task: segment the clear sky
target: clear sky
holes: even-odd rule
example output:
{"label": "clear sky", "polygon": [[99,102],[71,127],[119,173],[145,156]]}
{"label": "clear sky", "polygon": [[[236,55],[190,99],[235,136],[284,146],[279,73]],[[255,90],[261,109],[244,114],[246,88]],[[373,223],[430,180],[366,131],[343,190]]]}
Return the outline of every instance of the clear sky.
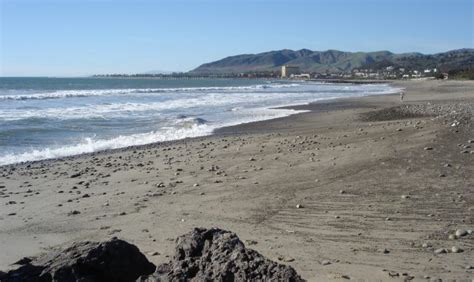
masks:
{"label": "clear sky", "polygon": [[435,53],[453,49],[474,47],[474,0],[306,0],[234,0],[177,0],[171,1],[131,0],[127,1],[97,0],[0,0],[1,17],[0,58],[0,76],[38,76],[47,75],[66,76],[87,75],[99,73],[134,73],[152,70],[185,71],[192,69],[203,63],[242,53],[255,53],[286,48],[319,50],[336,49],[346,51],[364,51],[387,50],[395,52],[410,52]]}

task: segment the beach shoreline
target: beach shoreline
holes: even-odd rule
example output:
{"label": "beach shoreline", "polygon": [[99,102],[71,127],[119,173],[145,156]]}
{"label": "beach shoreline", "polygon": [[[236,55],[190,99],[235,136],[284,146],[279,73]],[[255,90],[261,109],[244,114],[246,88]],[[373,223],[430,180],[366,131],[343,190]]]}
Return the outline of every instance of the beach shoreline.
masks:
{"label": "beach shoreline", "polygon": [[[448,235],[460,228],[474,228],[473,208],[474,200],[472,159],[474,155],[468,141],[474,139],[470,119],[457,121],[458,115],[436,114],[445,108],[463,114],[463,107],[474,104],[474,83],[470,81],[434,81],[397,81],[390,83],[395,87],[407,89],[405,100],[402,105],[397,94],[378,95],[332,100],[287,108],[308,111],[290,116],[217,129],[212,135],[109,150],[55,159],[0,166],[0,207],[0,249],[5,250],[0,262],[0,270],[11,268],[9,264],[25,256],[34,255],[51,247],[79,240],[99,240],[115,236],[131,241],[146,253],[158,251],[160,255],[148,257],[154,263],[163,263],[172,252],[172,239],[198,226],[208,227],[216,226],[236,232],[244,241],[257,241],[251,247],[270,258],[292,266],[307,280],[341,280],[343,275],[356,279],[389,279],[389,273],[408,273],[419,279],[427,275],[447,279],[467,279],[474,273],[467,268],[473,256],[474,234],[458,240],[448,240]],[[402,116],[396,111],[380,117],[376,114],[363,119],[365,114],[400,107],[417,108],[421,115]],[[435,249],[455,246],[465,250],[460,253],[434,255]],[[422,116],[423,109],[430,112]],[[454,121],[461,123],[452,127]]]}
{"label": "beach shoreline", "polygon": [[[292,113],[282,117],[271,118],[257,121],[245,122],[234,125],[219,127],[213,130],[210,134],[193,137],[186,137],[186,138],[155,142],[138,145],[131,145],[123,147],[110,149],[104,149],[96,151],[56,157],[36,160],[26,161],[8,164],[1,164],[0,169],[4,166],[11,166],[29,164],[40,162],[57,161],[63,159],[68,159],[78,157],[82,157],[93,156],[98,153],[113,153],[121,150],[138,149],[143,146],[164,144],[172,142],[176,142],[182,140],[191,140],[197,138],[203,138],[219,134],[239,134],[239,130],[243,124],[244,127],[251,126],[255,123],[257,123],[258,127],[265,128],[265,122],[272,120],[279,120],[287,118],[294,115],[322,110],[318,106],[325,105],[329,105],[339,107],[339,101],[347,101],[350,103],[357,103],[359,97],[343,97],[341,98],[324,98],[314,102],[265,108],[268,110],[294,110],[299,112]],[[397,95],[399,94],[370,94],[366,96]],[[388,84],[387,81],[379,81],[380,84]],[[394,87],[393,91],[397,91],[402,88]],[[374,84],[375,82],[368,81],[366,84]],[[291,82],[293,80],[287,80],[287,82]],[[363,83],[353,83],[356,84],[365,84]],[[344,84],[348,82],[340,82]],[[337,83],[337,81],[330,83]],[[327,107],[325,111],[329,110]]]}

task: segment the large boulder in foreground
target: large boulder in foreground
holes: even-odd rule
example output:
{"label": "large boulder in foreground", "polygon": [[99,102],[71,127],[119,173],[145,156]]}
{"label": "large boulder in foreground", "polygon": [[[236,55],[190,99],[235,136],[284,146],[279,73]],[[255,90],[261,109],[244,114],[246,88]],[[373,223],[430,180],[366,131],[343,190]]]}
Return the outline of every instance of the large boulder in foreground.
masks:
{"label": "large boulder in foreground", "polygon": [[142,275],[150,274],[154,272],[156,267],[141,253],[137,247],[122,240],[114,238],[101,243],[88,241],[76,243],[66,249],[49,253],[31,261],[28,259],[18,264],[23,264],[20,268],[6,273],[0,274],[0,281],[42,281],[115,281],[119,282],[124,281],[134,281]]}
{"label": "large boulder in foreground", "polygon": [[235,233],[219,229],[196,228],[191,232],[177,238],[177,244],[174,256],[170,262],[156,267],[146,259],[136,246],[115,238],[104,242],[83,242],[75,243],[66,249],[54,251],[34,259],[25,258],[16,263],[20,267],[7,273],[0,272],[0,281],[7,282],[29,281],[34,282],[67,281],[93,282],[98,281],[122,282],[135,281],[281,281],[304,281],[292,267],[279,264],[267,259],[257,252],[246,248]]}
{"label": "large boulder in foreground", "polygon": [[169,263],[158,266],[156,271],[153,275],[141,277],[140,281],[253,281],[257,280],[264,281],[304,281],[296,272],[292,267],[279,264],[267,259],[257,252],[246,248],[235,233],[219,229],[214,229],[195,228],[193,231],[177,238],[177,245],[173,259]]}

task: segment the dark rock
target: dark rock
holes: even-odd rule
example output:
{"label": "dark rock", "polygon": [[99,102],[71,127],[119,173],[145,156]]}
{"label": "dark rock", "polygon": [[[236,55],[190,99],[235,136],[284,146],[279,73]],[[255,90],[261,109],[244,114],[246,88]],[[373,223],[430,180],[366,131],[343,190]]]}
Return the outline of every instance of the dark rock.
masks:
{"label": "dark rock", "polygon": [[69,216],[73,215],[77,215],[81,213],[80,212],[76,210],[74,210],[68,213]]}
{"label": "dark rock", "polygon": [[257,280],[264,281],[304,281],[296,272],[292,267],[279,264],[267,259],[257,252],[251,249],[247,249],[235,234],[231,232],[215,228],[211,229],[195,228],[193,231],[178,238],[174,257],[169,263],[158,266],[155,273],[149,276],[144,276],[139,279],[142,281],[253,281]]}
{"label": "dark rock", "polygon": [[31,258],[25,257],[21,259],[14,263],[12,264],[17,265],[25,265],[31,262],[32,260]]}
{"label": "dark rock", "polygon": [[72,178],[76,178],[82,175],[82,172],[78,172],[78,173],[73,174],[69,177]]}
{"label": "dark rock", "polygon": [[70,247],[66,249],[52,252],[39,257],[30,262],[26,262],[19,268],[3,274],[0,280],[6,282],[29,281],[35,282],[42,281],[134,281],[141,276],[150,274],[154,272],[155,266],[147,260],[137,247],[119,239],[115,238],[101,243],[95,242],[83,242],[75,243]]}

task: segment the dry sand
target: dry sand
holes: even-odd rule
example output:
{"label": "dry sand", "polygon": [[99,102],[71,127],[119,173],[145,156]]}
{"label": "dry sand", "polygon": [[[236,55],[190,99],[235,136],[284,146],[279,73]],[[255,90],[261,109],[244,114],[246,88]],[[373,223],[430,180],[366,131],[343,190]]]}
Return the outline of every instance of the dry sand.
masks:
{"label": "dry sand", "polygon": [[[417,111],[408,113],[390,108],[400,105],[398,94],[339,100],[296,107],[313,110],[311,112],[274,120],[221,129],[214,136],[162,143],[47,161],[0,167],[0,270],[8,270],[11,263],[25,256],[35,255],[53,246],[81,240],[101,240],[116,236],[137,245],[154,264],[168,261],[174,246],[174,238],[189,231],[194,227],[218,227],[236,232],[246,244],[269,258],[294,267],[303,278],[316,281],[355,279],[380,280],[413,278],[473,279],[474,272],[474,233],[453,239],[448,239],[457,229],[474,230],[474,144],[469,143],[474,137],[471,114],[474,101],[474,83],[454,81],[410,81],[393,83],[407,89],[404,105],[412,105]],[[428,116],[423,114],[438,115],[437,110],[451,113],[440,117]],[[452,253],[452,247],[457,247],[462,252]],[[459,115],[459,108],[468,115]],[[448,253],[435,254],[440,249]]]}

